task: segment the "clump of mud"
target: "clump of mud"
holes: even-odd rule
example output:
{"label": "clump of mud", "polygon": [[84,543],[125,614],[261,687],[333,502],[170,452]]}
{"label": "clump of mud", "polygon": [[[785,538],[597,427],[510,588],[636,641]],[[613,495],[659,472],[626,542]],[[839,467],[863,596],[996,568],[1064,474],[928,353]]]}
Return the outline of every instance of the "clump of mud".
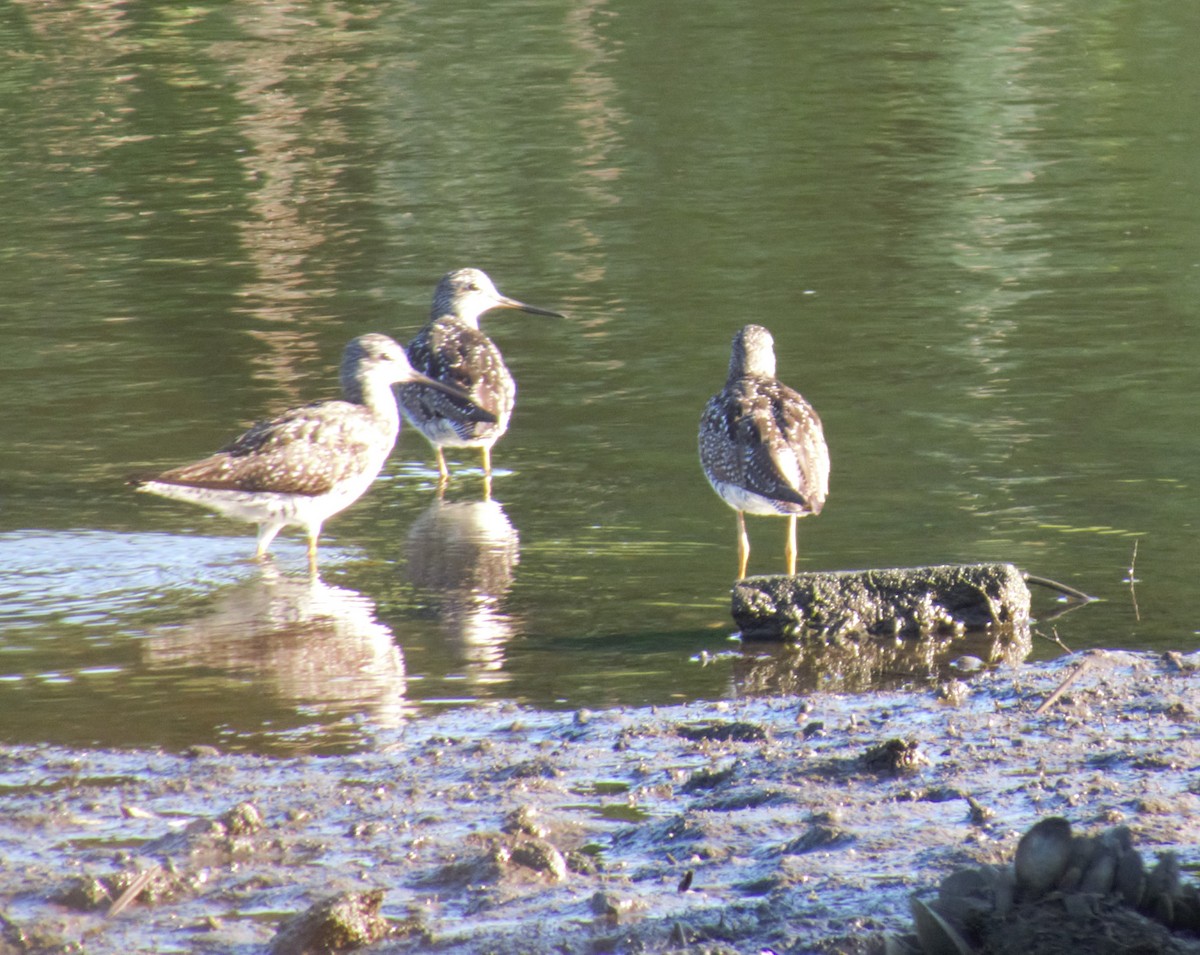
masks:
{"label": "clump of mud", "polygon": [[1128,827],[1118,826],[1093,835],[1074,834],[1068,820],[1053,816],[1035,824],[1020,840],[1012,865],[961,868],[944,879],[934,900],[911,899],[916,938],[889,947],[890,954],[906,951],[928,955],[1057,955],[1076,952],[1103,955],[1125,953],[1200,953],[1200,889],[1181,881],[1178,856],[1172,852],[1161,853],[1155,866],[1147,871]]}
{"label": "clump of mud", "polygon": [[270,947],[269,955],[320,955],[348,951],[370,945],[388,937],[409,934],[403,930],[394,926],[379,913],[385,892],[377,889],[360,893],[345,893],[322,900],[303,913],[285,922],[280,928]]}

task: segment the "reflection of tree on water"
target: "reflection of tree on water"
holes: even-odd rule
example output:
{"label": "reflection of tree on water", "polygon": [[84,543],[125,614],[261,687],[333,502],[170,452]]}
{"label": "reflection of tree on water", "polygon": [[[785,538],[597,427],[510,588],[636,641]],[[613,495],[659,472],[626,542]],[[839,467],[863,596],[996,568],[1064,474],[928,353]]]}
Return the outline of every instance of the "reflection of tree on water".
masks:
{"label": "reflection of tree on water", "polygon": [[445,502],[439,497],[412,525],[407,540],[407,575],[435,610],[445,632],[459,643],[473,679],[482,682],[499,682],[504,660],[504,646],[515,630],[515,620],[502,609],[503,599],[511,587],[519,557],[519,536],[498,501]]}
{"label": "reflection of tree on water", "polygon": [[147,663],[152,667],[193,666],[253,674],[254,680],[286,700],[324,711],[353,707],[365,709],[375,721],[389,726],[398,723],[407,711],[405,662],[389,628],[376,621],[374,604],[358,592],[328,585],[316,577],[282,575],[268,563],[260,576],[217,594],[212,611],[197,619],[153,634],[145,642]]}

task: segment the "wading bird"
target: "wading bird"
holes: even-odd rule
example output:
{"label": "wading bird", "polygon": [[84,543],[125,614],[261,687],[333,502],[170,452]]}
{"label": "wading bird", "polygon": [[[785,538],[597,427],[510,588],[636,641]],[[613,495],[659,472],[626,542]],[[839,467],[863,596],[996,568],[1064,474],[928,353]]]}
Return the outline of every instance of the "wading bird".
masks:
{"label": "wading bird", "polygon": [[[479,330],[479,317],[492,308],[515,309],[538,315],[562,318],[560,313],[532,306],[500,294],[487,274],[471,267],[448,272],[440,281],[435,292],[430,319],[406,348],[412,366],[432,379],[457,386],[471,396],[468,402],[422,383],[404,384],[398,390],[400,407],[405,417],[433,446],[442,484],[450,478],[442,450],[446,447],[477,447],[481,449],[485,486],[490,495],[492,445],[506,432],[515,401],[516,385],[495,343]],[[494,417],[490,422],[472,416],[472,408],[484,409]]]}
{"label": "wading bird", "polygon": [[733,337],[728,377],[724,388],[708,401],[699,424],[699,451],[702,468],[715,491],[737,513],[739,562],[738,579],[745,577],[749,556],[749,542],[743,514],[787,516],[788,528],[785,552],[788,575],[795,574],[797,517],[820,513],[827,496],[830,461],[819,416],[800,394],[777,379],[772,334],[760,325],[749,324]]}
{"label": "wading bird", "polygon": [[[287,525],[302,527],[307,537],[309,569],[316,573],[318,539],[324,522],[359,498],[377,477],[397,438],[400,420],[392,384],[415,381],[466,404],[465,394],[453,386],[432,380],[412,368],[403,349],[392,339],[382,334],[366,334],[351,341],[345,350],[339,374],[344,398],[315,402],[258,423],[214,455],[161,473],[130,478],[138,490],[211,508],[228,517],[258,524],[256,558],[264,557],[277,534]],[[493,414],[473,408],[474,420],[495,423]]]}

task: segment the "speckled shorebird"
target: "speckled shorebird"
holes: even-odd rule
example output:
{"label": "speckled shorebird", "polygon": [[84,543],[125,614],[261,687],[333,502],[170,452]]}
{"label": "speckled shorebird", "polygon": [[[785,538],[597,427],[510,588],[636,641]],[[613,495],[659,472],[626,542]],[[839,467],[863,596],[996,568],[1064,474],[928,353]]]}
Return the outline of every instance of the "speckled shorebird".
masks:
{"label": "speckled shorebird", "polygon": [[[307,534],[309,569],[316,573],[317,543],[324,521],[356,501],[375,480],[395,442],[401,422],[391,384],[416,381],[465,402],[465,395],[457,388],[430,379],[412,368],[403,349],[392,339],[382,334],[366,334],[351,341],[344,351],[340,374],[344,400],[318,401],[258,423],[213,456],[157,474],[130,479],[138,490],[206,506],[228,517],[258,524],[256,557],[262,558],[279,531],[289,525],[301,527]],[[476,418],[494,422],[494,416],[476,409]]]}
{"label": "speckled shorebird", "polygon": [[[508,308],[551,317],[563,317],[560,313],[532,306],[502,295],[485,273],[472,267],[451,271],[441,278],[434,296],[430,319],[406,348],[411,366],[434,379],[460,387],[470,395],[470,403],[434,390],[421,383],[403,385],[398,389],[401,412],[433,445],[441,482],[450,478],[443,454],[443,447],[477,447],[481,449],[486,488],[490,491],[492,445],[506,432],[515,401],[516,385],[495,343],[479,330],[479,317],[492,308]],[[494,422],[482,422],[470,415],[473,405],[493,414]]]}
{"label": "speckled shorebird", "polygon": [[760,325],[749,324],[733,337],[728,377],[724,389],[709,400],[700,421],[699,450],[702,467],[714,490],[738,513],[739,579],[745,577],[749,556],[749,542],[743,514],[784,515],[788,518],[788,534],[785,552],[788,575],[795,574],[796,548],[796,518],[820,512],[827,497],[830,460],[818,414],[800,394],[777,379],[772,334]]}

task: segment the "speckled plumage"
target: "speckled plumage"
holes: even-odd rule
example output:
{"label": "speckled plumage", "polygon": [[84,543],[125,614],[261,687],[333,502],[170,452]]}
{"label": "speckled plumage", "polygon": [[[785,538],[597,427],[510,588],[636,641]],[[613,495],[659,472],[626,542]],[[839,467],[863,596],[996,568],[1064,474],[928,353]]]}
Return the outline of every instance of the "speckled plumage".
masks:
{"label": "speckled plumage", "polygon": [[789,574],[795,572],[795,518],[820,513],[828,493],[830,463],[820,418],[802,395],[776,379],[773,340],[768,330],[759,325],[746,325],[733,338],[728,378],[724,388],[708,401],[700,421],[699,450],[703,471],[716,492],[737,512],[739,532],[739,577],[744,577],[750,549],[742,514],[783,515],[789,518],[787,557]]}
{"label": "speckled plumage", "polygon": [[[412,369],[402,348],[387,336],[369,333],[351,341],[345,351],[340,372],[344,399],[315,402],[258,423],[216,453],[199,461],[135,480],[139,490],[208,507],[227,516],[259,525],[257,556],[262,557],[279,531],[290,525],[303,527],[308,538],[310,567],[315,571],[317,542],[323,522],[358,499],[376,478],[396,440],[400,419],[391,384],[404,381],[430,381]],[[445,389],[452,387],[430,382],[431,387]]]}
{"label": "speckled plumage", "polygon": [[[471,398],[469,402],[420,385],[410,385],[399,387],[401,406],[406,418],[434,445],[440,447],[472,447],[491,446],[506,431],[515,402],[516,385],[496,344],[478,329],[454,315],[445,315],[423,327],[408,345],[409,361],[433,379],[458,385]],[[468,420],[468,413],[472,406],[486,409],[496,417],[494,424]]]}
{"label": "speckled plumage", "polygon": [[[442,481],[448,479],[442,448],[446,447],[480,447],[486,482],[491,480],[490,449],[507,429],[515,402],[516,385],[496,344],[479,330],[479,316],[493,308],[507,308],[560,318],[559,313],[531,306],[500,294],[488,276],[476,268],[452,270],[441,279],[434,296],[430,319],[408,345],[408,357],[413,367],[433,379],[458,386],[470,397],[470,401],[436,392],[421,384],[402,385],[398,390],[400,407],[406,419],[432,443]],[[471,408],[482,408],[495,417],[494,423],[471,420]]]}

